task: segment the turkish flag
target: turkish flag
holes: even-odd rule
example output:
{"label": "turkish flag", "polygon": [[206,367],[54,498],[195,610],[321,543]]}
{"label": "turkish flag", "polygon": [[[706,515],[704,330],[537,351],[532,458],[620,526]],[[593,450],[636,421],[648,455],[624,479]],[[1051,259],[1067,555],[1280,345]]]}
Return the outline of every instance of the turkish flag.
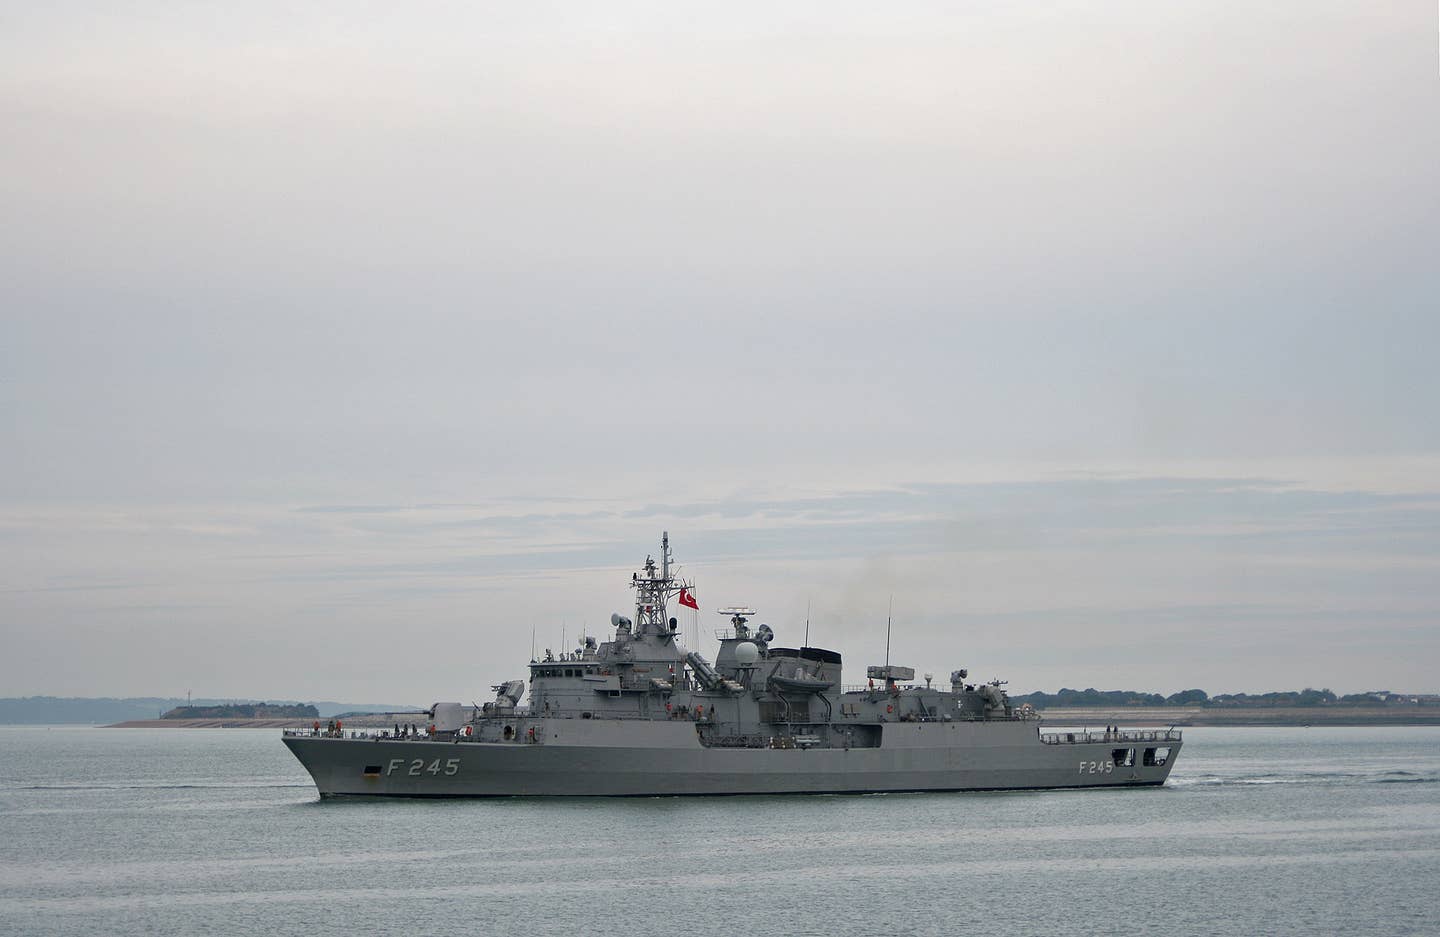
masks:
{"label": "turkish flag", "polygon": [[678,604],[687,607],[698,610],[698,603],[693,595],[686,588],[682,588],[679,593]]}

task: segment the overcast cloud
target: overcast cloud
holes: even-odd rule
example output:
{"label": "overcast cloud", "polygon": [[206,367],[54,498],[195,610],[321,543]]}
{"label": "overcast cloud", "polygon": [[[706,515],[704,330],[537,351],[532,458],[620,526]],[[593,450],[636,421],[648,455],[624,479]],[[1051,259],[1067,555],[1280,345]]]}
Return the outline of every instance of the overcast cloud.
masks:
{"label": "overcast cloud", "polygon": [[790,642],[811,606],[813,640],[844,650],[851,672],[882,654],[885,607],[894,593],[900,662],[1010,677],[1015,687],[1435,689],[1440,652],[1440,273],[1440,88],[1434,3],[1106,3],[725,4],[16,4],[0,11],[0,695],[178,694],[370,699],[481,698],[490,683],[521,675],[534,628],[543,649],[625,607],[629,573],[667,528],[707,610],[749,602]]}

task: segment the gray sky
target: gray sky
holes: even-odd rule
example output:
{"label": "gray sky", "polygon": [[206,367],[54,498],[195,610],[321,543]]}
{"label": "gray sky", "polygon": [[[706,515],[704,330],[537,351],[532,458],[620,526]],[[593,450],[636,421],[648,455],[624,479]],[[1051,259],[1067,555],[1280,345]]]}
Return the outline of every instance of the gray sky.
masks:
{"label": "gray sky", "polygon": [[1065,685],[1225,691],[1317,686],[1435,690],[1440,647],[1440,273],[1440,104],[1434,3],[1306,3],[774,4],[4,4],[0,24],[0,695],[180,693],[362,699],[482,698],[489,683],[522,675],[534,625],[542,649],[626,606],[628,575],[667,527],[705,608],[749,602],[790,642],[812,604],[812,639],[845,651],[852,672],[883,654],[885,603],[895,594],[895,660],[942,673],[960,665],[1027,690]]}

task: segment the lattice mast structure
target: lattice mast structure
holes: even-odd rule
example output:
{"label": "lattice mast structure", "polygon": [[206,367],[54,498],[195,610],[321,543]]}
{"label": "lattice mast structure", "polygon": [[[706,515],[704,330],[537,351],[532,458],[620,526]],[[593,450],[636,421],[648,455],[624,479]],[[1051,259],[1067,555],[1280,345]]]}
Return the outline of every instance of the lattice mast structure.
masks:
{"label": "lattice mast structure", "polygon": [[666,530],[662,535],[662,557],[658,568],[652,556],[647,555],[643,576],[638,573],[632,575],[632,586],[636,591],[636,633],[641,634],[650,633],[664,635],[674,634],[678,629],[678,623],[673,626],[667,614],[668,602],[683,589],[693,590],[693,584],[687,580],[672,576],[671,568],[673,559]]}

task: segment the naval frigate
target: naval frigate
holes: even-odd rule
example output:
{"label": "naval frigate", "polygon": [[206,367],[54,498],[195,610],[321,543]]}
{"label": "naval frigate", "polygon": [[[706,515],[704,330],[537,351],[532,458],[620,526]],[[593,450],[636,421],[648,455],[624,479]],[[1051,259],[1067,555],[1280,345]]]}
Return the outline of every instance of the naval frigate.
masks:
{"label": "naval frigate", "polygon": [[1039,714],[1011,703],[1002,680],[969,684],[967,669],[952,670],[948,687],[936,686],[930,673],[919,684],[912,667],[889,664],[867,667],[865,684],[844,685],[841,654],[825,648],[780,646],[770,625],[751,626],[752,608],[720,608],[728,620],[714,663],[684,646],[672,605],[697,608],[693,583],[674,575],[668,533],[662,537],[659,564],[652,557],[629,581],[635,595],[634,616],[611,615],[612,639],[585,638],[576,649],[533,656],[527,680],[511,680],[494,687],[495,699],[480,705],[440,701],[424,712],[426,724],[375,733],[348,733],[339,726],[286,732],[282,740],[312,776],[321,796],[480,797],[509,796],[623,796],[991,790],[1153,786],[1165,783],[1181,747],[1180,731],[1108,727],[1103,731],[1044,731]]}

